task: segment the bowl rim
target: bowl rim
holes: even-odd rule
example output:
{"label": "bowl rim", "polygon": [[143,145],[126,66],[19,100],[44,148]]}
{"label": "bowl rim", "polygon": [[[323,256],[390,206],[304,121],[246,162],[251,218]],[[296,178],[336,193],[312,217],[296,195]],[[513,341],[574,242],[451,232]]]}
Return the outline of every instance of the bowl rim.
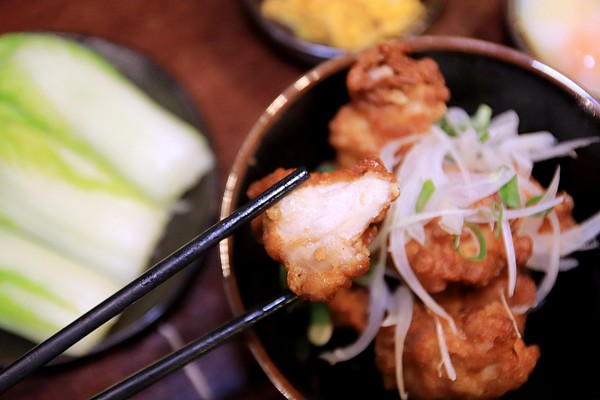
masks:
{"label": "bowl rim", "polygon": [[[539,77],[560,88],[573,97],[575,103],[594,118],[600,120],[600,102],[569,78],[522,51],[508,46],[480,39],[455,36],[434,35],[423,35],[398,40],[408,45],[410,52],[444,51],[477,55],[514,65],[528,71],[534,72]],[[323,62],[304,73],[278,95],[260,116],[247,135],[237,155],[227,178],[221,206],[220,219],[225,218],[234,211],[235,201],[240,195],[240,185],[248,168],[253,162],[253,155],[260,144],[262,138],[278,117],[300,96],[321,80],[350,67],[354,64],[360,54],[368,49]],[[299,399],[304,397],[282,373],[269,356],[254,330],[246,331],[248,340],[247,344],[255,358],[272,383],[287,399]],[[232,236],[219,243],[219,250],[226,295],[231,309],[236,315],[247,311],[242,302],[238,284],[230,263],[232,248]]]}

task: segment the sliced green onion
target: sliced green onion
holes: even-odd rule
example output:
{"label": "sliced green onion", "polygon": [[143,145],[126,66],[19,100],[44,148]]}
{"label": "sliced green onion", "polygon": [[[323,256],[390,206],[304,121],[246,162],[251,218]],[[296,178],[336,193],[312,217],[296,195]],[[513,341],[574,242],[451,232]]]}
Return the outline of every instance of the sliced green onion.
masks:
{"label": "sliced green onion", "polygon": [[489,132],[486,128],[484,131],[478,131],[478,139],[481,143],[485,143],[488,139],[489,141]]}
{"label": "sliced green onion", "polygon": [[435,185],[431,179],[427,179],[423,184],[421,191],[418,196],[416,204],[416,212],[419,213],[423,210],[425,205],[434,192],[435,190]]}
{"label": "sliced green onion", "polygon": [[536,195],[538,196],[534,196],[527,200],[526,205],[527,206],[532,206],[538,203],[543,197],[543,195]]}
{"label": "sliced green onion", "polygon": [[[525,205],[528,207],[537,204],[543,197],[543,195],[539,195],[533,197],[528,200],[527,201]],[[541,212],[534,214],[534,216],[541,217],[543,217],[547,215],[552,211],[554,207],[549,207],[549,208]]]}
{"label": "sliced green onion", "polygon": [[472,261],[482,261],[485,257],[487,253],[487,247],[486,243],[485,238],[479,226],[476,224],[468,222],[465,222],[465,225],[472,229],[475,234],[477,239],[479,243],[479,252],[477,255],[469,257],[462,254],[460,247],[460,236],[455,234],[454,238],[454,248],[461,256],[467,260]]}
{"label": "sliced green onion", "polygon": [[319,346],[325,345],[331,338],[333,331],[333,326],[329,310],[327,304],[322,302],[315,303],[309,303],[310,321],[307,333],[308,340],[314,345]]}
{"label": "sliced green onion", "polygon": [[485,104],[481,104],[474,115],[472,116],[471,121],[473,125],[476,130],[478,139],[481,143],[485,143],[489,138],[489,126],[492,114],[492,110],[489,106]]}
{"label": "sliced green onion", "polygon": [[455,137],[458,136],[458,132],[451,126],[445,118],[442,118],[439,122],[439,126],[447,135],[451,137]]}
{"label": "sliced green onion", "polygon": [[339,169],[339,165],[337,163],[333,162],[323,162],[317,166],[316,171],[321,173],[326,172],[330,172]]}
{"label": "sliced green onion", "polygon": [[496,221],[494,232],[494,234],[495,238],[499,238],[501,233],[501,227],[503,216],[503,208],[501,204],[495,201],[493,201],[491,205],[491,212],[493,217]]}
{"label": "sliced green onion", "polygon": [[521,204],[518,186],[517,176],[515,175],[504,185],[499,189],[498,193],[503,204],[512,209],[518,209]]}
{"label": "sliced green onion", "polygon": [[282,264],[280,264],[279,267],[279,283],[281,288],[284,289],[288,289],[287,280],[287,271],[286,267]]}

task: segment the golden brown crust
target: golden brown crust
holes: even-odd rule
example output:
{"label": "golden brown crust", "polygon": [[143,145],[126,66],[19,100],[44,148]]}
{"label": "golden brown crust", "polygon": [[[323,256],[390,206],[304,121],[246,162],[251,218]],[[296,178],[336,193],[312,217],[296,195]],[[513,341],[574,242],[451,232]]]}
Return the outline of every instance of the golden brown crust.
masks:
{"label": "golden brown crust", "polygon": [[[527,380],[539,357],[539,348],[534,345],[526,345],[515,329],[513,322],[501,300],[500,292],[506,288],[506,278],[502,277],[482,289],[460,289],[447,291],[436,299],[453,317],[461,335],[455,335],[444,323],[444,334],[456,376],[454,381],[449,379],[442,367],[434,317],[419,303],[415,304],[412,321],[404,346],[403,362],[405,386],[410,396],[420,399],[494,399],[519,387]],[[376,361],[387,389],[396,388],[393,333],[394,327],[381,329],[376,339]],[[515,296],[506,299],[510,306],[530,304],[535,300],[535,284],[527,274],[518,274]],[[520,332],[524,329],[525,315],[513,315]]]}
{"label": "golden brown crust", "polygon": [[[252,200],[257,197],[268,189],[291,173],[293,169],[278,168],[266,176],[250,184],[246,192],[248,198]],[[262,243],[263,223],[263,214],[261,214],[253,219],[251,223],[252,230],[256,239]]]}
{"label": "golden brown crust", "polygon": [[[313,301],[322,301],[330,299],[338,289],[350,286],[352,279],[367,272],[370,265],[368,245],[376,233],[376,224],[383,219],[392,202],[398,197],[399,193],[395,176],[386,170],[378,159],[364,159],[352,168],[341,168],[332,172],[312,173],[310,179],[275,205],[269,208],[254,225],[256,231],[262,230],[262,240],[267,252],[274,260],[283,264],[288,271],[287,282],[290,289],[301,297]],[[278,170],[272,174],[253,184],[248,191],[250,196],[255,196],[288,171]]]}
{"label": "golden brown crust", "polygon": [[334,326],[339,327],[350,327],[358,332],[362,332],[366,326],[368,315],[368,310],[369,296],[368,292],[363,286],[353,285],[348,288],[343,288],[338,291],[328,304],[331,314]]}
{"label": "golden brown crust", "polygon": [[401,42],[389,41],[364,53],[350,70],[347,79],[347,85],[351,99],[350,103],[340,108],[330,123],[330,142],[337,152],[338,162],[342,165],[350,165],[363,158],[377,154],[382,147],[391,140],[407,135],[428,132],[431,124],[443,116],[447,108],[445,103],[449,98],[449,91],[436,62],[430,58],[414,59],[407,55],[408,50]]}
{"label": "golden brown crust", "polygon": [[[504,271],[507,267],[506,251],[502,237],[497,237],[494,231],[486,224],[479,225],[479,229],[483,235],[487,249],[485,258],[480,261],[474,261],[469,257],[477,254],[477,246],[476,239],[466,233],[462,234],[460,240],[460,254],[455,248],[454,237],[440,227],[437,220],[433,220],[425,228],[426,239],[424,246],[412,240],[406,244],[406,249],[409,262],[419,281],[428,292],[439,293],[446,289],[447,285],[453,283],[463,283],[481,287],[487,285]],[[513,234],[513,241],[517,264],[522,267],[532,254],[532,240],[527,236],[517,236]]]}

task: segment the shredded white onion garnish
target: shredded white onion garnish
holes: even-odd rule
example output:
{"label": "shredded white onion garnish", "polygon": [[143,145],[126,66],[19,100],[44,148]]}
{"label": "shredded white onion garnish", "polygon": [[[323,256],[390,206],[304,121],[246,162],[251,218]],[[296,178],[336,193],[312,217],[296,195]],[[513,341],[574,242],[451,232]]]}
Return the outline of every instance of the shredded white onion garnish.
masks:
{"label": "shredded white onion garnish", "polygon": [[445,319],[450,324],[451,328],[454,333],[458,333],[454,320],[429,294],[423,287],[418,280],[409,264],[405,250],[405,242],[402,231],[397,230],[390,235],[390,249],[396,249],[391,251],[391,256],[398,271],[405,282],[415,294],[424,304],[438,316]]}
{"label": "shredded white onion garnish", "polygon": [[[477,233],[477,224],[487,225],[501,235],[505,249],[509,281],[506,292],[509,297],[514,294],[518,267],[513,242],[513,235],[531,236],[534,252],[527,263],[528,267],[545,272],[537,290],[537,304],[551,292],[559,271],[576,266],[576,260],[565,257],[574,252],[595,248],[600,230],[600,212],[583,222],[561,232],[560,222],[554,208],[565,200],[558,193],[560,172],[558,168],[547,189],[543,190],[531,176],[534,162],[564,156],[576,157],[575,149],[599,142],[599,137],[583,138],[560,142],[549,132],[518,133],[519,118],[515,111],[506,111],[492,118],[486,126],[462,109],[451,107],[442,121],[432,126],[429,132],[411,136],[389,143],[380,154],[385,166],[396,175],[401,194],[392,205],[371,247],[372,251],[383,256],[371,267],[377,269],[370,283],[370,305],[368,326],[355,343],[343,349],[337,349],[321,356],[332,363],[350,358],[363,350],[375,336],[380,326],[395,324],[397,382],[401,398],[407,398],[402,373],[402,349],[412,316],[412,297],[405,293],[409,289],[434,315],[442,363],[448,378],[454,380],[456,375],[447,346],[442,323],[448,322],[451,334],[462,336],[450,314],[433,299],[421,284],[410,266],[405,247],[411,240],[426,246],[425,226],[434,220],[445,232],[458,238],[464,232],[471,231],[471,240],[478,243],[480,254],[485,255],[486,240]],[[401,281],[401,287],[392,296],[384,280],[386,259],[388,252]],[[511,311],[502,291],[501,297],[519,336],[518,329],[512,313],[524,313],[534,305],[519,306]],[[492,114],[488,106],[482,106],[478,112]],[[546,220],[550,231],[539,231]],[[492,196],[500,201],[487,206]]]}
{"label": "shredded white onion garnish", "polygon": [[507,312],[507,314],[511,320],[512,322],[513,327],[517,336],[517,337],[521,338],[521,334],[518,328],[518,326],[513,314],[513,313],[508,304],[505,296],[504,291],[500,290],[499,292],[501,301],[503,306]]}
{"label": "shredded white onion garnish", "polygon": [[550,259],[544,277],[538,287],[536,299],[536,305],[542,302],[551,290],[556,280],[559,271],[560,253],[560,236],[561,236],[559,219],[554,211],[551,211],[548,216],[552,232],[552,244],[549,255]]}
{"label": "shredded white onion garnish", "polygon": [[395,317],[396,321],[395,330],[395,350],[396,372],[396,379],[398,383],[398,389],[401,399],[404,400],[408,399],[408,393],[405,388],[403,373],[403,357],[404,343],[412,320],[413,308],[413,297],[411,292],[406,286],[402,285],[396,290],[392,298],[397,303]]}
{"label": "shredded white onion garnish", "polygon": [[449,379],[453,381],[456,379],[456,373],[452,363],[448,349],[442,324],[439,318],[436,315],[434,318],[435,321],[436,331],[438,338],[438,344],[440,349],[442,364],[444,368]]}
{"label": "shredded white onion garnish", "polygon": [[[600,212],[596,214],[575,226],[560,232],[560,242],[558,246],[560,250],[560,256],[563,257],[577,251],[583,251],[597,248],[598,245],[596,239],[600,224]],[[535,236],[532,256],[528,262],[528,267],[535,270],[546,271],[550,262],[552,249],[557,246],[554,240],[553,234],[541,233]],[[563,270],[575,267],[576,260],[567,258],[560,261],[565,261],[564,266],[561,263],[561,270]]]}
{"label": "shredded white onion garnish", "polygon": [[369,312],[367,326],[361,333],[356,341],[345,347],[337,348],[331,351],[322,353],[319,357],[332,364],[348,360],[359,354],[368,347],[375,337],[383,323],[390,295],[383,278],[385,269],[385,256],[381,256],[376,264],[372,264],[371,267],[376,269],[369,286]]}
{"label": "shredded white onion garnish", "polygon": [[514,293],[516,282],[517,268],[515,252],[513,242],[512,234],[509,223],[506,219],[501,222],[501,230],[504,243],[507,255],[508,277],[508,293],[511,298]]}

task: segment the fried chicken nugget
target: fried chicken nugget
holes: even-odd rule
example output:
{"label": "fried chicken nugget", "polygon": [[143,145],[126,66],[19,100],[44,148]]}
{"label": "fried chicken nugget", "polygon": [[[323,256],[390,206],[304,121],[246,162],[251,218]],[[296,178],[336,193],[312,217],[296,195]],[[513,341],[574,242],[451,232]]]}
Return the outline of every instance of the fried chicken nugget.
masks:
{"label": "fried chicken nugget", "polygon": [[429,131],[431,123],[441,118],[447,110],[446,102],[451,96],[436,62],[430,58],[413,59],[407,55],[408,49],[405,44],[395,41],[388,41],[364,53],[350,70],[347,77],[347,86],[351,100],[347,105],[341,107],[330,123],[330,143],[336,150],[339,164],[349,166],[364,158],[378,154],[380,149],[391,140],[410,134]]}
{"label": "fried chicken nugget", "polygon": [[365,287],[357,285],[352,285],[351,287],[339,289],[327,304],[330,311],[333,323],[335,327],[348,327],[353,329],[358,332],[362,332],[365,328],[367,324],[368,314],[369,292]]}
{"label": "fried chicken nugget", "polygon": [[[412,321],[404,346],[403,360],[404,380],[407,391],[411,397],[424,400],[437,399],[494,399],[520,387],[528,379],[540,356],[539,346],[525,344],[520,334],[524,329],[526,315],[510,314],[502,302],[501,294],[507,284],[507,278],[503,276],[484,288],[453,288],[435,298],[453,317],[460,333],[456,336],[445,323],[444,332],[448,349],[456,375],[455,381],[448,378],[441,364],[441,356],[434,317],[419,302],[415,304]],[[381,329],[375,341],[376,363],[382,374],[385,387],[389,389],[396,388],[394,349],[394,327],[386,327]],[[509,306],[531,305],[535,300],[535,283],[526,273],[519,273],[515,293],[505,300]]]}
{"label": "fried chicken nugget", "polygon": [[[497,236],[489,225],[481,224],[479,228],[487,247],[486,256],[481,260],[474,260],[459,253],[455,247],[454,236],[443,230],[435,219],[425,226],[426,239],[424,245],[411,241],[407,243],[406,250],[409,262],[419,281],[426,290],[431,293],[438,293],[446,289],[448,284],[457,283],[463,283],[480,287],[485,286],[498,277],[507,267],[506,251],[502,238]],[[532,254],[532,242],[530,236],[519,236],[513,232],[513,240],[517,266],[523,266]],[[467,254],[476,254],[476,239],[463,233],[460,240],[462,250]]]}
{"label": "fried chicken nugget", "polygon": [[[308,181],[265,211],[262,217],[262,240],[269,256],[287,268],[287,282],[290,289],[302,298],[312,301],[324,301],[330,299],[340,287],[350,287],[351,279],[366,273],[370,266],[368,245],[377,231],[375,225],[383,219],[392,202],[399,196],[399,190],[395,176],[386,170],[378,159],[365,159],[352,168],[341,168],[332,172],[312,173]],[[287,172],[279,170],[250,186],[248,193],[251,197]]]}

